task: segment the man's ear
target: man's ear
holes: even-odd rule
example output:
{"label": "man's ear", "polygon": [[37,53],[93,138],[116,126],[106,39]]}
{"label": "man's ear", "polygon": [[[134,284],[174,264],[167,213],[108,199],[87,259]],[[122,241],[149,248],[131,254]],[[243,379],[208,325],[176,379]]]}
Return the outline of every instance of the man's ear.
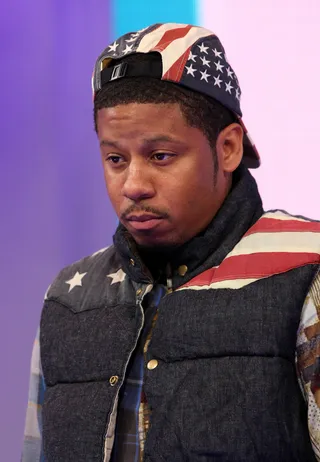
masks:
{"label": "man's ear", "polygon": [[217,153],[220,167],[223,171],[227,173],[231,173],[235,171],[240,164],[243,157],[243,130],[241,126],[236,123],[232,123],[220,132],[217,139],[216,148]]}

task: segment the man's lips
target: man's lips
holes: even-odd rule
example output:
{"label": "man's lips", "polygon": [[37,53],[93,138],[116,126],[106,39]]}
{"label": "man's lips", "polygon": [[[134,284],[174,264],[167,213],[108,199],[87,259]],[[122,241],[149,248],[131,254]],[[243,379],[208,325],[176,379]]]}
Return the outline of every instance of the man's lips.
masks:
{"label": "man's lips", "polygon": [[145,222],[151,220],[157,220],[164,218],[161,216],[150,214],[132,214],[124,218],[128,221],[133,222]]}
{"label": "man's lips", "polygon": [[131,228],[133,228],[137,231],[145,231],[150,230],[160,225],[162,221],[165,217],[157,215],[151,214],[131,214],[125,218]]}

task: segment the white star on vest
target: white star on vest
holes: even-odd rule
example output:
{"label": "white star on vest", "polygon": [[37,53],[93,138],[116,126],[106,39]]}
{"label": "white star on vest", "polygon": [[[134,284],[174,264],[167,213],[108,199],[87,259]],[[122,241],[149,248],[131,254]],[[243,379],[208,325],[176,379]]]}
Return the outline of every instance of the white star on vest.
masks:
{"label": "white star on vest", "polygon": [[106,248],[103,248],[95,252],[90,256],[93,257],[97,256],[97,255],[102,253],[106,251],[109,247],[104,247]]}
{"label": "white star on vest", "polygon": [[80,273],[77,271],[72,279],[66,281],[66,284],[70,284],[68,285],[70,286],[68,292],[69,294],[73,288],[77,286],[82,287],[82,281],[83,277],[87,274],[87,272],[83,273]]}
{"label": "white star on vest", "polygon": [[50,284],[44,296],[44,300],[47,300],[48,296],[48,293],[51,287],[51,286]]}
{"label": "white star on vest", "polygon": [[121,268],[115,273],[113,273],[106,276],[112,278],[112,280],[111,285],[116,283],[120,283],[123,282],[126,276],[126,274]]}

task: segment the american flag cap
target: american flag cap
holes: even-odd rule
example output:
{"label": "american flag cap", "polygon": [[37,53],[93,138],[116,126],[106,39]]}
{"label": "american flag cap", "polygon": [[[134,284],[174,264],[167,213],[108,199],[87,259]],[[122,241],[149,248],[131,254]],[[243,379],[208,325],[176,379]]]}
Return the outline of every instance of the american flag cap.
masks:
{"label": "american flag cap", "polygon": [[[153,77],[179,84],[192,90],[212,97],[235,114],[244,132],[244,161],[248,168],[258,168],[260,164],[260,156],[242,120],[242,114],[240,106],[241,92],[238,79],[226,56],[225,50],[217,36],[211,30],[191,25],[170,23],[155,24],[138,31],[125,34],[108,46],[97,59],[94,70],[92,80],[93,96],[107,83],[123,78],[143,76]],[[116,61],[129,55],[139,53],[155,53],[159,53],[161,57],[161,62],[158,66],[154,61],[149,64],[144,63],[140,65],[122,62],[117,65]]]}

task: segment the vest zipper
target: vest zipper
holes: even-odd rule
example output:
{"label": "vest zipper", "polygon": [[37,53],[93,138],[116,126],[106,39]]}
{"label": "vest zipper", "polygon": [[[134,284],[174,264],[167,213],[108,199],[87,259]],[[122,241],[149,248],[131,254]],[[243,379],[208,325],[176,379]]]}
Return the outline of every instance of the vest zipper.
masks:
{"label": "vest zipper", "polygon": [[144,326],[145,318],[144,311],[142,305],[142,301],[145,295],[151,291],[154,285],[149,284],[146,289],[136,301],[136,305],[139,305],[140,311],[142,315],[142,320],[133,348],[132,348],[125,365],[123,377],[121,384],[119,386],[112,405],[112,410],[108,422],[106,431],[104,437],[103,460],[103,462],[109,462],[110,460],[114,442],[114,438],[108,455],[108,449],[107,445],[108,439],[108,435],[112,418],[115,418],[114,428],[115,430],[117,413],[115,413],[116,406],[118,405],[118,399],[119,393],[124,381],[127,367],[132,355],[136,348],[142,330]]}
{"label": "vest zipper", "polygon": [[172,274],[172,270],[171,265],[169,262],[166,267],[166,271],[167,285],[167,294],[169,294],[173,292],[173,287]]}

